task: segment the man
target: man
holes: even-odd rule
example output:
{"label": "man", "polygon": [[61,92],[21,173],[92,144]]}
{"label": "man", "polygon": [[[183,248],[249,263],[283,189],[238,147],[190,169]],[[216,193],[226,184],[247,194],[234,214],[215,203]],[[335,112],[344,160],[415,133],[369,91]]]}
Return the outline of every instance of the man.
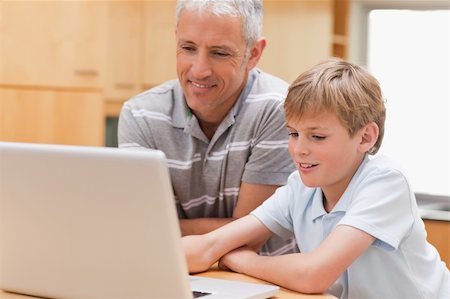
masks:
{"label": "man", "polygon": [[[182,234],[186,235],[206,233],[247,214],[269,197],[278,186],[285,184],[289,174],[295,170],[287,151],[287,134],[282,106],[283,100],[287,92],[287,83],[255,68],[266,45],[265,39],[261,37],[262,25],[262,4],[260,0],[203,1],[188,0],[177,3],[176,50],[178,80],[169,81],[137,96],[125,103],[119,119],[119,148],[150,148],[162,150],[167,156],[176,202]],[[294,240],[270,239],[260,253],[274,255],[298,251]]]}

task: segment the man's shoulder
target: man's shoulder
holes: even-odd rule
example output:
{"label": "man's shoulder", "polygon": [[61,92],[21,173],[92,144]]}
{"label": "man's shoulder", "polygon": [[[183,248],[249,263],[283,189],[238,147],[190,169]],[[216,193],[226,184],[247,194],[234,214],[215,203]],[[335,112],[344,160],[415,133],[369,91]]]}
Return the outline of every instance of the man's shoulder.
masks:
{"label": "man's shoulder", "polygon": [[260,69],[254,69],[258,74],[254,83],[253,90],[257,92],[269,92],[280,93],[286,95],[289,85],[286,81],[278,77],[271,74],[265,72]]}
{"label": "man's shoulder", "polygon": [[180,93],[181,88],[178,80],[170,80],[159,85],[146,90],[135,96],[131,98],[125,103],[129,108],[140,109],[157,109],[163,107],[171,106],[175,101]]}

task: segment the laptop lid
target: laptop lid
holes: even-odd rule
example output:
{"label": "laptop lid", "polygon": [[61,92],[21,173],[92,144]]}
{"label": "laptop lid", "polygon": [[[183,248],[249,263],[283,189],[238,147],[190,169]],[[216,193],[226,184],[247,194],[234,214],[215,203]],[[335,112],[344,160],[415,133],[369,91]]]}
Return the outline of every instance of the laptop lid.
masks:
{"label": "laptop lid", "polygon": [[[201,283],[205,278],[193,277],[189,280],[188,273],[181,247],[180,233],[169,174],[164,154],[158,150],[130,151],[111,148],[15,143],[0,142],[0,288],[8,291],[52,298],[87,298],[91,299],[140,298],[192,298],[191,284]],[[250,294],[231,293],[221,293],[220,288],[210,281],[200,290],[215,294],[205,298],[265,298],[278,293],[278,287],[261,285]],[[236,285],[232,286],[227,285],[224,289],[238,289]],[[241,285],[245,293],[249,293],[249,289]]]}

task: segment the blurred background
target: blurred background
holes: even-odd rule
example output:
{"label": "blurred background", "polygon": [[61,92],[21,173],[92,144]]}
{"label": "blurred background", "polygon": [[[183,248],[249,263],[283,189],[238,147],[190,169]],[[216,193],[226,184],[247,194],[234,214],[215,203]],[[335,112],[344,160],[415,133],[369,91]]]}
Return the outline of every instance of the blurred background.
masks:
{"label": "blurred background", "polygon": [[[0,1],[0,141],[7,141],[117,147],[117,121],[123,102],[144,90],[176,77],[175,68],[175,42],[174,37],[175,1]],[[291,82],[304,70],[330,56],[340,57],[368,68],[379,80],[385,93],[387,109],[386,135],[380,153],[392,156],[405,167],[418,198],[430,203],[433,198],[445,206],[442,210],[449,211],[449,126],[449,52],[449,1],[436,0],[303,0],[264,0],[264,35],[269,42],[258,67]],[[434,242],[439,242],[446,257],[450,256],[448,214],[445,214],[446,226],[430,236]],[[426,223],[429,230],[434,222],[430,221]]]}

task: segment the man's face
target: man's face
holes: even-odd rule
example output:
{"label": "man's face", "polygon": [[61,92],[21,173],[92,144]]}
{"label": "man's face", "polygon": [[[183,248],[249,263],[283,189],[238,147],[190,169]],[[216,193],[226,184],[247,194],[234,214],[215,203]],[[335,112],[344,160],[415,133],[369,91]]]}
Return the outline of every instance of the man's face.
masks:
{"label": "man's face", "polygon": [[233,105],[245,85],[250,68],[247,57],[245,56],[246,46],[242,31],[242,24],[240,18],[225,18],[206,13],[200,15],[188,10],[183,10],[180,15],[176,32],[177,48],[177,73],[186,98],[187,104],[199,119],[209,122],[221,121]]}

